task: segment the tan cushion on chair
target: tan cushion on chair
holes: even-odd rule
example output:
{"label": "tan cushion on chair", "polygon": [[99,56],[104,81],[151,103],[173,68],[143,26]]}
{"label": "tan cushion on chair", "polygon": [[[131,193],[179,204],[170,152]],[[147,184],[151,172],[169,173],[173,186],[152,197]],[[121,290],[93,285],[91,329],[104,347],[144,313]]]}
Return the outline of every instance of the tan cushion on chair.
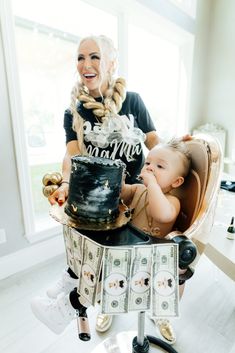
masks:
{"label": "tan cushion on chair", "polygon": [[210,156],[209,149],[207,142],[201,139],[194,139],[186,142],[188,148],[191,154],[192,160],[192,168],[183,185],[179,188],[175,189],[172,193],[180,199],[181,205],[181,210],[175,224],[175,229],[182,231],[184,231],[194,222],[197,217],[202,205],[208,183],[209,172]]}
{"label": "tan cushion on chair", "polygon": [[180,200],[181,208],[180,212],[175,223],[174,228],[175,230],[184,231],[193,223],[197,216],[199,209],[200,205],[201,185],[199,176],[192,168],[183,184],[179,188],[173,189],[171,193],[175,196]]}
{"label": "tan cushion on chair", "polygon": [[209,172],[209,162],[210,164],[209,152],[208,148],[209,148],[207,143],[201,139],[195,139],[191,140],[186,142],[186,143],[189,150],[191,154],[192,160],[192,169],[196,172],[199,177],[200,181],[200,198],[198,208],[198,212],[201,207],[205,194],[208,182]]}

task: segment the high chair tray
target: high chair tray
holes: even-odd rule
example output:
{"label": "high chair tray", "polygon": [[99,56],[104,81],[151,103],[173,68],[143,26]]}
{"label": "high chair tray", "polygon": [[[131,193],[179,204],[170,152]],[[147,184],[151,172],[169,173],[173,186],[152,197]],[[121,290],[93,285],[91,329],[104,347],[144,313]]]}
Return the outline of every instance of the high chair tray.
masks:
{"label": "high chair tray", "polygon": [[122,227],[117,229],[102,231],[101,233],[100,231],[84,230],[79,229],[78,231],[93,240],[105,246],[120,246],[141,245],[150,245],[154,243],[163,243],[169,242],[169,240],[163,239],[159,239],[151,236],[139,230],[129,223]]}

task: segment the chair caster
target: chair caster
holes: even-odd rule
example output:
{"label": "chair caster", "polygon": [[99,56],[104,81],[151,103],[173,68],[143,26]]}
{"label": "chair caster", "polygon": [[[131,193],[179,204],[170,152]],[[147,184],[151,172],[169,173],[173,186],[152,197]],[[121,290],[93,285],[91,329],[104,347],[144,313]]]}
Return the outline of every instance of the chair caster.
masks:
{"label": "chair caster", "polygon": [[132,342],[132,353],[148,353],[149,351],[149,341],[146,336],[144,339],[143,344],[144,345],[140,345],[138,342],[137,336],[135,337],[134,338]]}
{"label": "chair caster", "polygon": [[177,353],[177,352],[172,346],[158,338],[153,336],[152,336],[149,335],[144,338],[143,345],[140,345],[138,342],[137,336],[135,337],[134,338],[132,342],[132,353],[148,353],[149,351],[150,346],[149,343],[153,343],[152,344],[162,348],[167,352],[172,353]]}

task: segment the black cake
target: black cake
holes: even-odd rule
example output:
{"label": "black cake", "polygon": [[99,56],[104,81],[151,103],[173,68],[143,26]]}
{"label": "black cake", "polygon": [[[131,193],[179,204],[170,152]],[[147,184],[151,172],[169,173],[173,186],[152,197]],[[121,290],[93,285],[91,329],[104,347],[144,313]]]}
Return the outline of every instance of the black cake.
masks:
{"label": "black cake", "polygon": [[91,223],[110,223],[115,221],[119,214],[120,193],[121,189],[123,175],[125,168],[125,164],[120,160],[113,160],[105,158],[82,156],[75,156],[71,158],[71,174],[70,178],[68,199],[65,208],[65,213],[74,219],[86,224]]}

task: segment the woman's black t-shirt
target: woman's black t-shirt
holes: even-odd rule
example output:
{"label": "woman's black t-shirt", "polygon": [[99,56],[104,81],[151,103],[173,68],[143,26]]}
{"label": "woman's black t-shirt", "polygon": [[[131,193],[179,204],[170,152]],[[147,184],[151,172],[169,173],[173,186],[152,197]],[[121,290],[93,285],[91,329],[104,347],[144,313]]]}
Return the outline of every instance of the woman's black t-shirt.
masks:
{"label": "woman's black t-shirt", "polygon": [[[82,103],[79,103],[77,108],[79,113],[84,120],[84,141],[88,154],[92,156],[103,157],[113,159],[121,159],[126,165],[126,169],[127,173],[126,178],[126,182],[131,184],[137,182],[136,178],[140,172],[144,162],[144,158],[143,149],[141,143],[133,144],[128,142],[128,139],[120,139],[120,135],[117,139],[114,132],[111,132],[107,140],[107,130],[105,134],[102,130],[101,124],[93,113],[92,110],[84,108]],[[120,116],[124,115],[128,117],[135,128],[139,128],[144,133],[155,131],[155,127],[147,110],[141,98],[137,93],[131,92],[127,92],[126,98],[119,113]],[[77,140],[77,135],[72,127],[73,117],[70,110],[66,110],[64,116],[64,127],[66,135],[66,143],[67,143],[73,140]],[[100,102],[101,98],[95,99]]]}

